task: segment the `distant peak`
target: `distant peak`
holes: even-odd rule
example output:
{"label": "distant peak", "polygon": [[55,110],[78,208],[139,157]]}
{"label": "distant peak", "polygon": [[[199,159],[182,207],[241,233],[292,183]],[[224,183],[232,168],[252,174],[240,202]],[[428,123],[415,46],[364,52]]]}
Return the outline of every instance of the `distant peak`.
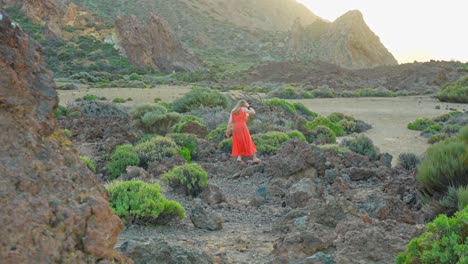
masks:
{"label": "distant peak", "polygon": [[358,10],[350,10],[335,20],[335,22],[342,21],[355,21],[364,20],[363,18],[363,14]]}

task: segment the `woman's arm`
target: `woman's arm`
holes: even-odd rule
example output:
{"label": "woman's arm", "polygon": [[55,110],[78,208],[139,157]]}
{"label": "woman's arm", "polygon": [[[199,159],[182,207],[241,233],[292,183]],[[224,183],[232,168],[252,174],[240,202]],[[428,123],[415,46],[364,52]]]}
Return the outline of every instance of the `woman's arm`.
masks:
{"label": "woman's arm", "polygon": [[242,111],[248,114],[255,115],[256,113],[255,111],[251,106],[250,109],[246,107],[242,107],[242,109],[241,107]]}
{"label": "woman's arm", "polygon": [[233,123],[232,122],[232,115],[230,114],[229,120],[227,125],[226,136],[227,137],[231,136],[230,135],[230,132],[232,128]]}

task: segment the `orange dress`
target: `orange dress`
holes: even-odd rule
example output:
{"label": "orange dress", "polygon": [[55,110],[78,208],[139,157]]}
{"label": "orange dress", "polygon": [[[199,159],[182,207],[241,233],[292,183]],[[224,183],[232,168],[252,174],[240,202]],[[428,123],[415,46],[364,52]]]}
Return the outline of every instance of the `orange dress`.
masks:
{"label": "orange dress", "polygon": [[247,127],[246,122],[248,116],[241,108],[237,114],[231,113],[233,123],[234,123],[232,135],[232,156],[252,156],[257,152],[256,147],[254,143],[251,138],[250,133]]}

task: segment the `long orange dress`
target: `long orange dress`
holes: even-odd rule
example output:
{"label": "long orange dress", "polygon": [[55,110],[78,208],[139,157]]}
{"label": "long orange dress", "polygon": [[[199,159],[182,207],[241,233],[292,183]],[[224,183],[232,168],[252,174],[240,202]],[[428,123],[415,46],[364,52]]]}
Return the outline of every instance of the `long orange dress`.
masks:
{"label": "long orange dress", "polygon": [[232,135],[232,156],[252,156],[257,152],[256,147],[254,143],[251,138],[250,133],[247,127],[246,123],[248,115],[240,109],[238,113],[231,113],[233,123],[234,123]]}

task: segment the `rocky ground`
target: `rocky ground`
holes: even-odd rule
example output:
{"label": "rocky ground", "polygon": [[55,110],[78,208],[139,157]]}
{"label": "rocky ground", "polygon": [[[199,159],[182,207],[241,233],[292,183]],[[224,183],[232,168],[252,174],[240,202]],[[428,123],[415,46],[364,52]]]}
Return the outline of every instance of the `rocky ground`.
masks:
{"label": "rocky ground", "polygon": [[[404,249],[407,242],[421,231],[423,223],[432,216],[423,209],[417,198],[413,172],[399,167],[391,167],[391,156],[381,154],[376,162],[355,153],[340,154],[331,150],[323,151],[313,145],[293,140],[284,144],[277,155],[262,157],[263,161],[260,165],[239,164],[227,155],[217,150],[215,145],[200,138],[200,152],[196,160],[208,173],[210,186],[201,196],[195,199],[176,192],[164,185],[164,193],[167,198],[179,201],[186,209],[186,218],[181,222],[163,226],[127,225],[119,237],[118,248],[139,263],[393,263],[395,255]],[[75,120],[61,119],[60,124],[74,132],[72,140],[80,150],[97,159],[97,167],[105,165],[105,154],[116,145],[135,141],[129,120],[122,116],[110,118],[83,117]],[[134,167],[123,178],[133,178],[159,182],[153,168],[143,169]]]}

